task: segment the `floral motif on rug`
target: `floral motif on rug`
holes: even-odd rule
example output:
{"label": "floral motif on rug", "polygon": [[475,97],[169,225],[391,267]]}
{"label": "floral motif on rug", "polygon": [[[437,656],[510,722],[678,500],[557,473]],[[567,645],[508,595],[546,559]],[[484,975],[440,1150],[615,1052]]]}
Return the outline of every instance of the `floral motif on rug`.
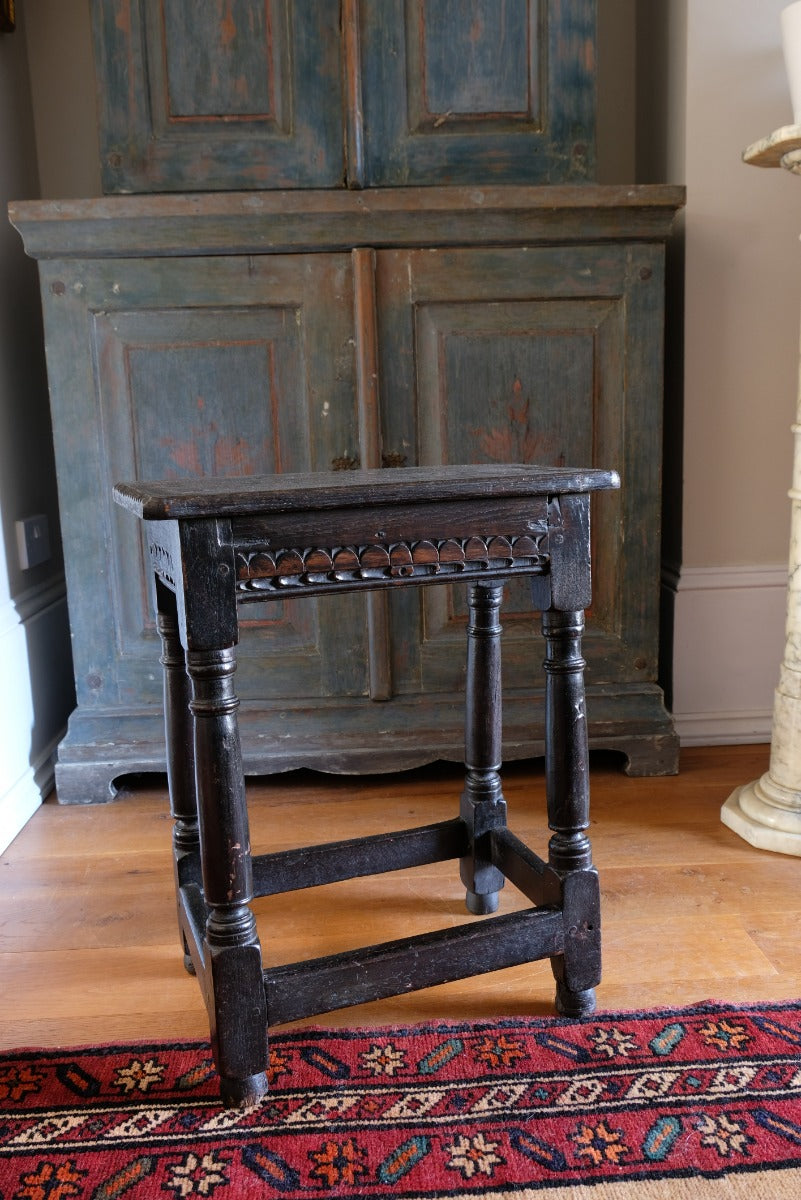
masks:
{"label": "floral motif on rug", "polygon": [[251,1111],[221,1109],[209,1047],[196,1043],[16,1051],[0,1055],[0,1200],[110,1200],[154,1196],[234,1198],[247,1195],[298,1198],[333,1196],[458,1197],[637,1180],[719,1176],[801,1167],[801,1003],[740,1007],[706,1004],[686,1009],[596,1016],[578,1021],[534,1018],[377,1029],[295,1030],[272,1035],[268,1097]]}

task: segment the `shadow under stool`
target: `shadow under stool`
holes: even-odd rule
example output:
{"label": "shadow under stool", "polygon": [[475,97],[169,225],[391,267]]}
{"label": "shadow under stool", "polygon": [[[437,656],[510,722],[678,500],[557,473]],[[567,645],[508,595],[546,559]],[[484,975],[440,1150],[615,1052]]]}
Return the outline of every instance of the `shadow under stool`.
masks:
{"label": "shadow under stool", "polygon": [[[113,498],[145,522],[163,653],[166,743],[179,917],[187,966],[199,979],[209,1015],[213,1053],[226,1105],[252,1105],[267,1091],[268,1026],[538,959],[551,959],[558,1011],[576,1017],[593,1011],[600,974],[600,893],[586,830],[589,823],[588,755],[581,639],[590,593],[590,493],[619,486],[615,472],[488,465],[120,483]],[[277,853],[251,855],[234,680],[239,607],[274,599],[465,582],[468,600],[464,787],[458,817],[431,825]],[[251,900],[263,896],[457,858],[470,913],[492,914],[506,878],[532,902],[532,908],[352,951],[264,969]],[[530,577],[532,609],[541,613],[545,648],[545,779],[550,839],[545,862],[508,830],[500,776],[502,736],[499,614],[504,582],[520,575]]]}

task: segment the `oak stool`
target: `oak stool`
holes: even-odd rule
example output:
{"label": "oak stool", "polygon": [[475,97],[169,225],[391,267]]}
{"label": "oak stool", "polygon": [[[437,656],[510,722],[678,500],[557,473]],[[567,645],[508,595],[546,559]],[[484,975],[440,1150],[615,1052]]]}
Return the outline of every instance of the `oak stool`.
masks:
{"label": "oak stool", "polygon": [[[614,471],[487,465],[122,483],[114,488],[114,500],[145,521],[162,652],[168,780],[172,815],[179,919],[187,967],[199,978],[209,1015],[213,1053],[226,1105],[252,1105],[266,1092],[268,1026],[525,962],[550,958],[559,1012],[576,1017],[593,1011],[600,972],[599,886],[586,831],[589,823],[588,753],[581,640],[590,593],[590,493],[620,486]],[[234,685],[239,607],[276,598],[454,583],[468,584],[465,780],[458,817],[432,825],[252,857]],[[468,910],[477,916],[494,912],[505,878],[522,891],[535,907],[366,948],[263,970],[252,898],[449,859],[459,859]],[[545,778],[550,839],[546,863],[508,830],[501,780],[500,608],[504,582],[520,575],[530,577],[533,610],[541,612],[545,649]]]}

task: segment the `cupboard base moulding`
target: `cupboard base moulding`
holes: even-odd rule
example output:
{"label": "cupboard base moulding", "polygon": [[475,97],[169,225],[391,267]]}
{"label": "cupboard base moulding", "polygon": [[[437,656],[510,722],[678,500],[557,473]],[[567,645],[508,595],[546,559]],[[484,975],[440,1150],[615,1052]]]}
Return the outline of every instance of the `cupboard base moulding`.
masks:
{"label": "cupboard base moulding", "polygon": [[[342,774],[370,774],[397,770],[399,758],[409,770],[438,760],[461,763],[464,755],[462,705],[450,695],[438,697],[394,697],[390,705],[354,698],[270,707],[244,700],[238,713],[246,775],[257,776],[304,768]],[[125,775],[166,772],[162,709],[74,713],[65,739],[60,743],[55,785],[60,804],[102,803],[112,799]],[[661,689],[649,686],[621,694],[617,685],[613,693],[587,688],[590,750],[610,750],[625,756],[624,771],[633,777],[677,773],[679,742],[671,719],[664,708]],[[540,758],[544,752],[544,734],[540,706],[528,695],[504,697],[504,757],[506,761]],[[436,714],[436,722],[421,728],[419,717],[423,709]]]}

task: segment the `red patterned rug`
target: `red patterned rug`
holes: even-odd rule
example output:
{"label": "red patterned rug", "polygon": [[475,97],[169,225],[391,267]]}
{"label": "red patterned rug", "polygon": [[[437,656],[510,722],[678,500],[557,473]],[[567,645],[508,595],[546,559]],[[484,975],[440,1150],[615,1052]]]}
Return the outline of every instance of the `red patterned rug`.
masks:
{"label": "red patterned rug", "polygon": [[59,1051],[29,1050],[0,1054],[0,1200],[49,1200],[160,1197],[380,1197],[601,1197],[801,1196],[801,1002],[750,1008],[705,1004],[682,1010],[596,1016],[577,1022],[560,1019],[516,1019],[384,1029],[291,1030],[272,1037],[270,1096],[249,1113],[220,1109],[207,1045],[146,1044]]}

